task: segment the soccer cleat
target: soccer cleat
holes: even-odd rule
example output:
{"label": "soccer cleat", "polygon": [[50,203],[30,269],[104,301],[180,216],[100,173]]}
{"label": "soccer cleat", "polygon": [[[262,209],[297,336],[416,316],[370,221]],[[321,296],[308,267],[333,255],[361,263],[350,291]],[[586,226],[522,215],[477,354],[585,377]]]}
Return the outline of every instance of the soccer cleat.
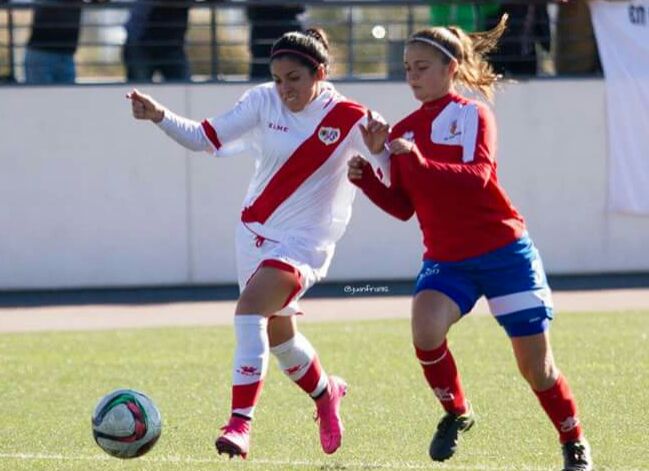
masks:
{"label": "soccer cleat", "polygon": [[461,415],[457,415],[452,413],[448,413],[440,420],[430,445],[429,454],[432,460],[437,461],[444,461],[453,456],[457,449],[459,436],[460,434],[469,430],[475,424],[475,416],[472,408],[469,403],[467,412]]}
{"label": "soccer cleat", "polygon": [[342,378],[330,376],[327,389],[323,395],[316,400],[316,412],[315,419],[319,421],[321,447],[326,454],[332,454],[340,447],[344,428],[339,413],[341,399],[346,394],[348,386]]}
{"label": "soccer cleat", "polygon": [[237,416],[232,416],[228,424],[220,429],[224,432],[215,440],[215,446],[219,454],[226,453],[231,458],[235,456],[240,456],[245,459],[249,450],[250,434],[250,420]]}
{"label": "soccer cleat", "polygon": [[583,438],[580,440],[567,442],[562,445],[564,460],[564,466],[563,471],[593,471],[590,447],[587,441]]}

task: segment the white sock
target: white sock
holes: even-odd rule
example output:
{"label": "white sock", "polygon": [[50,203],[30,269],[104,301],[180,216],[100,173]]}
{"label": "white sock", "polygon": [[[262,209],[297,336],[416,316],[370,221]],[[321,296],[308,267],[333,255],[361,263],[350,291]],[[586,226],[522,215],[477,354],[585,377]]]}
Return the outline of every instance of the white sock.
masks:
{"label": "white sock", "polygon": [[267,319],[260,315],[236,315],[234,321],[236,343],[233,367],[232,382],[232,413],[252,418],[255,406],[260,396],[268,366],[269,354],[269,347],[267,329]]}
{"label": "white sock", "polygon": [[282,371],[302,389],[313,398],[317,397],[327,388],[328,382],[328,376],[321,367],[318,355],[312,345],[299,331],[293,338],[281,344],[271,348],[270,350],[275,356]]}

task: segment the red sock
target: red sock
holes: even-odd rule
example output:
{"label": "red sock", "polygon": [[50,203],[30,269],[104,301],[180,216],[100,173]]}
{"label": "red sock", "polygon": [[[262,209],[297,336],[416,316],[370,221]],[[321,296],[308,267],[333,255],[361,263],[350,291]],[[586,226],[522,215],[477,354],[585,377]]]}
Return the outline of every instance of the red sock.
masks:
{"label": "red sock", "polygon": [[538,398],[543,408],[559,433],[561,443],[577,440],[582,437],[582,430],[578,416],[577,406],[571,390],[564,376],[560,375],[554,385],[548,389],[543,391],[534,391]]}
{"label": "red sock", "polygon": [[232,414],[251,419],[256,405],[263,389],[263,380],[261,381],[244,385],[232,385],[232,393],[231,406]]}
{"label": "red sock", "polygon": [[436,396],[446,411],[452,413],[460,415],[467,411],[467,407],[463,390],[461,384],[460,377],[454,360],[445,340],[441,346],[433,350],[428,351],[419,349],[415,345],[416,355],[423,369],[424,374],[428,383]]}

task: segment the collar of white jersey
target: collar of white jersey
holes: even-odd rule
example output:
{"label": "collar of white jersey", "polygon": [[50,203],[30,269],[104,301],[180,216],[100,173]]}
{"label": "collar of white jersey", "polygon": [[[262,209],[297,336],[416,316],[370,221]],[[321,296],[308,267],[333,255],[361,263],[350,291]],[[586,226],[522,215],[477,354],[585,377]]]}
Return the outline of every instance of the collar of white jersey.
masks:
{"label": "collar of white jersey", "polygon": [[326,81],[321,81],[320,84],[321,89],[319,94],[312,102],[308,104],[306,108],[319,111],[326,107],[327,108],[336,102],[340,100],[340,95],[331,83]]}

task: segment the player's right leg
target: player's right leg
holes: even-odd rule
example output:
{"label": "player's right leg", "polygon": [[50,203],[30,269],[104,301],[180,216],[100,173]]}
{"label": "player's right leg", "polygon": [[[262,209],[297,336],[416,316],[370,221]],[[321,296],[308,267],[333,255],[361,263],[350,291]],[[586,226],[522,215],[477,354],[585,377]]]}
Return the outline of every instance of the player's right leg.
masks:
{"label": "player's right leg", "polygon": [[279,365],[283,372],[314,400],[316,407],[316,416],[319,422],[321,447],[326,454],[333,454],[341,445],[344,428],[339,412],[341,399],[347,393],[347,384],[340,378],[333,376],[328,376],[321,364],[318,354],[307,338],[297,331],[295,317],[275,316],[269,322],[268,330],[271,348],[271,352],[277,359]]}
{"label": "player's right leg", "polygon": [[412,335],[417,357],[421,365],[425,377],[430,387],[444,409],[446,413],[439,423],[430,445],[429,454],[434,461],[443,461],[451,457],[456,451],[460,434],[470,429],[474,422],[473,412],[465,397],[460,378],[453,356],[447,344],[446,335],[451,325],[460,319],[460,310],[450,298],[441,292],[430,290],[425,290],[418,293],[413,301],[412,316]]}
{"label": "player's right leg", "polygon": [[267,329],[267,317],[284,307],[287,299],[296,291],[296,279],[291,273],[274,267],[262,266],[254,274],[242,292],[237,304],[234,322],[236,341],[233,369],[232,404],[230,421],[222,429],[222,433],[217,439],[215,443],[218,452],[245,458],[249,450],[250,438],[250,423],[263,386],[264,378],[267,370],[269,353],[269,345]]}
{"label": "player's right leg", "polygon": [[462,315],[469,312],[479,296],[477,289],[473,284],[457,267],[447,264],[425,261],[417,280],[412,308],[411,324],[414,347],[428,384],[446,412],[445,416],[439,422],[429,448],[429,456],[436,461],[443,461],[453,456],[457,448],[460,434],[470,429],[475,421],[473,411],[465,396],[454,358],[447,344],[446,337],[450,327],[460,319]]}

